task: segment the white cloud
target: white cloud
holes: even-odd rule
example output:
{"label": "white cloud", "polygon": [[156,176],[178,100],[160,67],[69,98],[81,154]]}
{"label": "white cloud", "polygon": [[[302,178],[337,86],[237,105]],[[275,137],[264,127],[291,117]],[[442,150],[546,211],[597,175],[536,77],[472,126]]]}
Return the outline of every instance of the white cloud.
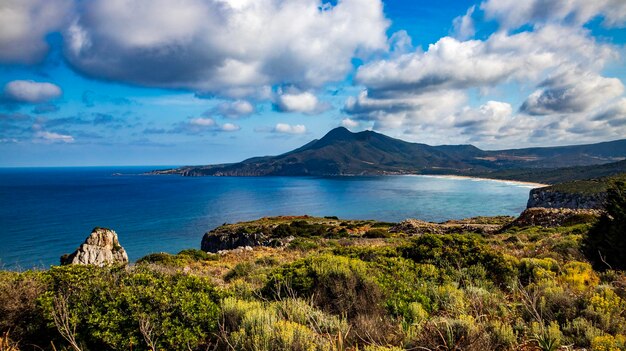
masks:
{"label": "white cloud", "polygon": [[355,128],[359,126],[361,124],[357,121],[353,120],[349,118],[346,118],[342,120],[342,126],[346,127],[347,128]]}
{"label": "white cloud", "polygon": [[307,130],[305,126],[300,124],[296,125],[291,125],[284,123],[279,123],[274,127],[273,132],[277,133],[290,134],[302,134],[306,133]]}
{"label": "white cloud", "polygon": [[602,16],[604,25],[610,27],[623,27],[626,23],[626,2],[622,0],[569,0],[565,1],[545,0],[487,0],[480,5],[488,19],[496,19],[501,26],[508,29],[514,29],[526,24],[563,23],[573,25],[581,25],[586,23],[597,16]]}
{"label": "white cloud", "polygon": [[458,39],[464,40],[473,37],[475,33],[474,20],[473,22],[472,16],[475,10],[475,6],[471,6],[467,11],[465,15],[457,17],[453,20],[453,26],[454,36]]}
{"label": "white cloud", "polygon": [[275,98],[275,105],[278,110],[282,112],[298,112],[308,114],[314,114],[323,112],[329,108],[328,104],[321,103],[318,99],[317,96],[310,92],[289,91],[285,92],[280,88]]}
{"label": "white cloud", "polygon": [[[506,147],[544,143],[596,141],[625,132],[609,127],[608,122],[590,120],[600,108],[609,104],[623,94],[624,86],[618,79],[604,77],[599,74],[609,61],[618,57],[616,48],[608,44],[597,42],[586,29],[554,24],[545,24],[540,27],[512,34],[502,31],[496,32],[486,39],[462,41],[449,37],[442,38],[424,52],[420,50],[367,63],[358,69],[355,80],[366,88],[358,96],[347,98],[343,111],[356,121],[373,121],[375,129],[402,131],[407,139],[432,143],[474,142],[495,147]],[[481,94],[477,97],[481,101],[487,94],[494,93],[501,95],[504,86],[525,91],[537,87],[523,105],[519,114],[509,102],[489,101],[476,107],[467,104],[474,92]],[[621,123],[618,118],[610,118],[614,125]]]}
{"label": "white cloud", "polygon": [[537,90],[530,95],[519,109],[523,112],[535,115],[544,115],[558,113],[574,113],[590,111],[598,107],[606,105],[606,103],[616,98],[624,93],[624,86],[619,79],[603,77],[595,73],[582,71],[573,69],[549,78],[539,85],[541,89]]}
{"label": "white cloud", "polygon": [[235,101],[224,102],[220,103],[214,108],[206,112],[213,114],[218,114],[224,117],[228,118],[235,119],[250,115],[255,113],[255,107],[249,102],[245,100],[233,100]]}
{"label": "white cloud", "polygon": [[60,30],[71,12],[73,1],[69,0],[3,0],[0,4],[0,62],[9,63],[32,64],[39,62],[48,50],[48,45],[45,40],[45,36],[51,32]]}
{"label": "white cloud", "polygon": [[204,127],[214,126],[216,124],[214,120],[211,118],[192,118],[188,123],[193,126]]}
{"label": "white cloud", "polygon": [[490,86],[512,80],[524,81],[540,77],[546,70],[566,64],[575,64],[585,67],[601,66],[609,59],[617,55],[610,46],[597,43],[584,30],[557,26],[547,26],[533,32],[523,32],[512,35],[501,33],[495,33],[485,41],[476,40],[460,41],[450,37],[444,37],[435,44],[431,44],[426,52],[419,51],[386,60],[375,61],[360,67],[356,75],[356,81],[372,90],[371,95],[390,93],[418,93],[435,89],[460,89]]}
{"label": "white cloud", "polygon": [[80,3],[77,20],[65,32],[66,54],[70,63],[82,72],[91,76],[149,86],[181,88],[212,92],[221,95],[247,96],[268,85],[290,84],[305,89],[322,86],[325,82],[342,80],[352,67],[351,59],[367,52],[385,49],[388,21],[384,18],[382,2],[378,0],[343,0],[332,6],[327,4],[321,7],[319,0],[250,0],[234,1],[212,0],[181,0],[174,6],[167,0],[142,1],[138,0],[95,0]]}
{"label": "white cloud", "polygon": [[53,132],[43,131],[37,131],[35,134],[35,140],[33,141],[40,142],[48,142],[52,143],[56,142],[67,143],[72,143],[76,140],[70,135],[61,134]]}
{"label": "white cloud", "polygon": [[37,82],[30,80],[15,80],[5,84],[3,97],[10,101],[28,103],[42,103],[59,97],[62,93],[61,88],[54,84],[45,82]]}
{"label": "white cloud", "polygon": [[224,123],[224,124],[220,126],[221,130],[223,131],[230,132],[237,131],[241,129],[240,126],[237,125],[232,123]]}
{"label": "white cloud", "polygon": [[451,116],[467,102],[467,97],[465,93],[457,90],[443,90],[418,94],[380,97],[370,97],[368,91],[363,91],[356,97],[348,98],[343,110],[357,120],[374,121],[374,129],[380,129],[409,128],[418,126],[431,125],[447,126],[451,123]]}
{"label": "white cloud", "polygon": [[593,121],[599,121],[607,123],[610,127],[619,127],[626,130],[626,98],[622,98],[617,102],[602,110],[593,117]]}
{"label": "white cloud", "polygon": [[195,118],[190,118],[184,121],[174,124],[171,129],[149,128],[143,131],[147,134],[176,134],[199,135],[214,132],[233,132],[238,131],[241,129],[238,125],[231,123],[218,124],[213,118],[207,117],[199,117]]}

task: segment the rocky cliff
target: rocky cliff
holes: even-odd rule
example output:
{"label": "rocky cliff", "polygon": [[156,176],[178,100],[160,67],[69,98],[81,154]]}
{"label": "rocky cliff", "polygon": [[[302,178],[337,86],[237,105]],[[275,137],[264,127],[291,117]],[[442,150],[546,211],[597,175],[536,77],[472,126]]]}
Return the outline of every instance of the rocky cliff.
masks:
{"label": "rocky cliff", "polygon": [[518,218],[508,225],[504,226],[501,231],[514,227],[526,227],[537,226],[546,228],[572,225],[592,222],[601,215],[601,211],[592,209],[580,209],[558,208],[538,208],[529,208],[523,211]]}
{"label": "rocky cliff", "polygon": [[580,192],[564,192],[554,188],[555,187],[545,187],[531,190],[530,193],[527,208],[541,207],[544,208],[559,208],[582,209],[603,209],[606,198],[606,192],[579,193]]}
{"label": "rocky cliff", "polygon": [[117,234],[115,231],[105,228],[96,227],[81,246],[76,251],[71,254],[61,256],[61,265],[72,264],[80,264],[101,266],[118,263],[128,263],[128,257],[126,252],[119,242]]}

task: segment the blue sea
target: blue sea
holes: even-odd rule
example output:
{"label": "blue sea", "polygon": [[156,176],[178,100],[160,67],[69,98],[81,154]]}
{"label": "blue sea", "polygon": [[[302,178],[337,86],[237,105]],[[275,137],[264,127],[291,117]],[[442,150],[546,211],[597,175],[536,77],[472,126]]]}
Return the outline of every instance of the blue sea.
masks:
{"label": "blue sea", "polygon": [[0,168],[0,268],[11,269],[44,268],[58,262],[61,255],[75,250],[96,226],[113,228],[118,234],[120,241],[133,261],[149,253],[158,252],[175,253],[187,248],[199,248],[204,233],[222,224],[255,219],[266,216],[289,215],[335,216],[348,219],[372,219],[391,222],[411,218],[436,221],[486,215],[517,215],[525,208],[530,186],[511,182],[420,176],[338,177],[207,177],[153,176],[141,174],[159,167],[92,167],[88,168]]}

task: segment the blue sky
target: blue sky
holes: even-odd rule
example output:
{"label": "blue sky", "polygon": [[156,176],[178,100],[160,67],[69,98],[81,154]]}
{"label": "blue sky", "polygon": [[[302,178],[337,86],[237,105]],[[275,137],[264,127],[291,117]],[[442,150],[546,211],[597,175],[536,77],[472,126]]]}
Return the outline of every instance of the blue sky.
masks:
{"label": "blue sky", "polygon": [[624,95],[626,44],[626,4],[623,0],[569,1],[542,0],[416,1],[343,0],[325,3],[313,0],[182,0],[175,8],[167,0],[5,0],[0,7],[0,166],[153,165],[172,165],[235,162],[252,156],[282,153],[324,135],[329,129],[343,125],[354,131],[371,129],[406,140],[434,144],[471,144],[488,149],[587,143],[626,138],[626,99]]}

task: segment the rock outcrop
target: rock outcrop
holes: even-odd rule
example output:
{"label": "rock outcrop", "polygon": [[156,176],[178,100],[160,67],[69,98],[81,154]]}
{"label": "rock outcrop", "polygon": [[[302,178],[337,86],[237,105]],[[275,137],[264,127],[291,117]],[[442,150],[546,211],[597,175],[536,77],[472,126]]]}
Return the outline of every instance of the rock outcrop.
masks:
{"label": "rock outcrop", "polygon": [[61,256],[61,265],[72,264],[78,264],[102,266],[119,263],[124,264],[129,262],[128,257],[126,252],[119,242],[117,234],[115,231],[105,228],[96,227],[81,246],[72,254]]}
{"label": "rock outcrop", "polygon": [[559,208],[582,209],[602,209],[605,203],[607,192],[591,193],[573,193],[561,192],[550,187],[532,189],[530,192],[527,208],[539,207],[546,208]]}
{"label": "rock outcrop", "polygon": [[279,238],[273,237],[268,233],[260,232],[250,233],[238,230],[231,231],[218,228],[204,234],[201,244],[201,249],[206,252],[215,253],[226,250],[231,250],[242,247],[252,247],[261,246],[280,247],[286,245],[295,238],[293,237]]}
{"label": "rock outcrop", "polygon": [[[389,228],[389,233],[402,233],[411,235],[428,234],[451,234],[456,233],[471,232],[483,234],[489,234],[494,233],[501,229],[503,224],[479,223],[474,219],[470,219],[454,221],[449,221],[442,223],[435,223],[414,219],[407,219]],[[512,217],[508,220],[511,221]],[[502,218],[497,219],[502,220]]]}
{"label": "rock outcrop", "polygon": [[520,216],[503,229],[506,229],[512,227],[523,227],[538,226],[547,228],[548,227],[554,227],[566,225],[571,225],[593,221],[600,216],[602,212],[600,210],[588,209],[549,208],[543,208],[537,207],[535,208],[530,208],[523,211]]}

